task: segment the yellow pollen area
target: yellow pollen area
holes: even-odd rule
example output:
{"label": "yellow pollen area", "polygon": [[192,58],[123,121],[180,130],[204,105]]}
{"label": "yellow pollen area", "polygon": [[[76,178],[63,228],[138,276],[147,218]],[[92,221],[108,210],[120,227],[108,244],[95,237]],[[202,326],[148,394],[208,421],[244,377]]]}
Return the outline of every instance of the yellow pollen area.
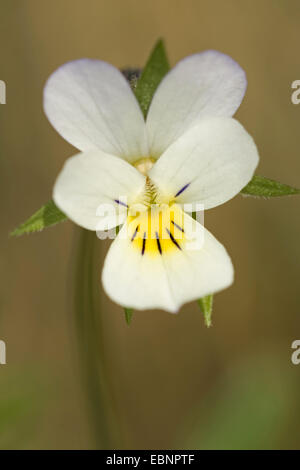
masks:
{"label": "yellow pollen area", "polygon": [[162,205],[152,205],[151,208],[146,208],[135,216],[128,216],[128,223],[129,228],[128,235],[132,246],[141,253],[142,256],[161,256],[171,252],[183,250],[186,240],[184,228],[184,215],[182,211],[178,206],[174,205],[160,204]]}
{"label": "yellow pollen area", "polygon": [[141,173],[146,176],[155,163],[155,159],[151,157],[145,157],[138,160],[132,165]]}

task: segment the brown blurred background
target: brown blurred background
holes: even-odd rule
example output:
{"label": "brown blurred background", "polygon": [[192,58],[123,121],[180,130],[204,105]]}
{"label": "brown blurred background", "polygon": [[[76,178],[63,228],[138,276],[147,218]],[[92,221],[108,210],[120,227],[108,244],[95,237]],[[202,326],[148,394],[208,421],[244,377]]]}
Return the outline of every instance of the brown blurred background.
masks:
{"label": "brown blurred background", "polygon": [[[78,230],[69,222],[33,235],[9,240],[8,233],[50,198],[53,183],[64,161],[74,150],[52,128],[42,112],[42,91],[46,78],[63,62],[83,57],[100,58],[118,67],[143,65],[156,39],[161,36],[165,39],[171,65],[186,55],[210,48],[230,54],[246,71],[249,84],[247,94],[237,116],[256,141],[261,155],[260,174],[300,187],[300,107],[291,103],[291,82],[300,78],[300,57],[298,51],[300,28],[300,5],[298,0],[105,0],[0,0],[0,79],[7,83],[7,104],[0,106],[1,255],[0,260],[0,338],[7,344],[7,365],[0,365],[0,448],[155,448],[299,448],[300,386],[300,367],[291,363],[291,342],[300,338],[300,240],[299,197],[268,200],[237,197],[227,204],[205,214],[206,227],[227,247],[235,265],[236,279],[234,286],[215,297],[213,327],[207,330],[196,304],[186,305],[177,316],[158,311],[136,313],[129,328],[125,323],[123,311],[100,292],[100,307],[93,319],[81,318],[73,294],[80,295],[80,280],[73,284],[79,245]],[[97,241],[94,257],[98,279],[108,243]],[[100,392],[105,377],[106,394]]]}

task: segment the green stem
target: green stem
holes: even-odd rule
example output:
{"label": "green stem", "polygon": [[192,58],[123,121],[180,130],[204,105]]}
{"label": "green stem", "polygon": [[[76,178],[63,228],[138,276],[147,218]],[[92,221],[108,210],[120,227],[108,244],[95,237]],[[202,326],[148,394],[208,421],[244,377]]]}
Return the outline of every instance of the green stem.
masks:
{"label": "green stem", "polygon": [[104,350],[102,338],[102,331],[100,301],[100,296],[101,288],[99,280],[99,262],[97,265],[97,273],[96,275],[95,256],[95,245],[97,241],[95,233],[82,229],[80,229],[75,277],[75,316],[79,354],[79,359],[86,390],[91,421],[93,425],[96,444],[97,448],[107,449],[116,448],[117,445],[115,431],[111,395],[108,390],[104,362]]}

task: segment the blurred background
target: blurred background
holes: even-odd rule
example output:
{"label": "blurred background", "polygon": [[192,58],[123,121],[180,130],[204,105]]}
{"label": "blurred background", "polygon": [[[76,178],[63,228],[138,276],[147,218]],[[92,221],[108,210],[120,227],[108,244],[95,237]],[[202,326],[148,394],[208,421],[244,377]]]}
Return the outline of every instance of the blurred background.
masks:
{"label": "blurred background", "polygon": [[[291,103],[291,82],[300,78],[299,34],[300,5],[298,0],[150,0],[0,0],[0,78],[7,84],[7,105],[0,105],[0,194],[1,219],[0,268],[0,338],[7,343],[7,365],[0,365],[0,449],[64,449],[118,448],[139,449],[206,449],[299,448],[300,386],[300,367],[291,363],[291,341],[300,338],[300,238],[299,197],[265,200],[237,197],[229,203],[205,213],[205,225],[226,247],[235,265],[236,279],[233,287],[215,296],[212,328],[207,329],[196,303],[184,306],[178,316],[159,311],[136,312],[130,327],[126,325],[123,311],[105,296],[99,282],[102,265],[109,243],[96,240],[88,255],[81,252],[85,236],[69,221],[40,233],[15,239],[8,238],[8,233],[50,199],[53,183],[65,159],[76,152],[52,128],[42,111],[42,90],[47,77],[63,62],[83,57],[100,58],[118,67],[143,66],[157,38],[164,37],[171,65],[187,55],[210,48],[229,54],[246,70],[249,85],[246,96],[236,116],[256,141],[261,157],[258,173],[300,188],[300,107]],[[86,291],[90,283],[91,263],[94,271],[94,307],[89,306]]]}

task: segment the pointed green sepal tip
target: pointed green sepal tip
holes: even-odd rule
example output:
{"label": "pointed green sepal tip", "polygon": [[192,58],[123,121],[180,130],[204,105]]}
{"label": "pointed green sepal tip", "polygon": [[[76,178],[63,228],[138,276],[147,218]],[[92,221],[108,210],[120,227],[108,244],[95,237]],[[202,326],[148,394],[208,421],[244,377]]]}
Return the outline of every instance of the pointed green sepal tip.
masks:
{"label": "pointed green sepal tip", "polygon": [[159,39],[156,43],[137,83],[134,91],[145,118],[147,113],[154,94],[160,82],[170,69],[170,68],[163,40]]}
{"label": "pointed green sepal tip", "polygon": [[131,324],[133,313],[133,309],[131,308],[124,308],[125,318],[126,322],[128,326]]}
{"label": "pointed green sepal tip", "polygon": [[67,220],[67,216],[58,208],[52,200],[50,200],[22,224],[10,233],[10,236],[19,236],[43,230],[45,228],[56,224],[65,220]]}
{"label": "pointed green sepal tip", "polygon": [[278,197],[300,194],[300,189],[295,188],[290,186],[267,178],[259,175],[254,175],[252,179],[248,184],[248,185],[241,190],[241,194],[248,196],[261,197],[265,198]]}
{"label": "pointed green sepal tip", "polygon": [[208,328],[212,326],[212,321],[211,319],[212,315],[213,299],[213,295],[208,295],[198,300],[198,304],[204,316],[204,320],[205,324]]}

